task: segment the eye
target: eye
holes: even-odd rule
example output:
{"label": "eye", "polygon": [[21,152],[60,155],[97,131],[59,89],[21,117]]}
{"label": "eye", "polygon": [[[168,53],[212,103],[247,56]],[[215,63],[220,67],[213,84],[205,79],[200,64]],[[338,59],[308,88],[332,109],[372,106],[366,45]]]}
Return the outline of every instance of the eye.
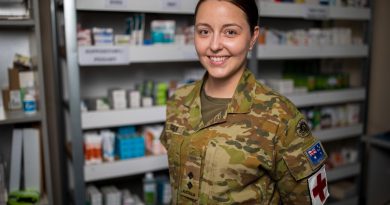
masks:
{"label": "eye", "polygon": [[198,29],[197,33],[201,36],[206,36],[210,33],[209,30],[205,29]]}
{"label": "eye", "polygon": [[224,30],[226,31],[224,32],[227,37],[235,37],[238,33],[238,32],[232,29],[226,29],[228,30]]}

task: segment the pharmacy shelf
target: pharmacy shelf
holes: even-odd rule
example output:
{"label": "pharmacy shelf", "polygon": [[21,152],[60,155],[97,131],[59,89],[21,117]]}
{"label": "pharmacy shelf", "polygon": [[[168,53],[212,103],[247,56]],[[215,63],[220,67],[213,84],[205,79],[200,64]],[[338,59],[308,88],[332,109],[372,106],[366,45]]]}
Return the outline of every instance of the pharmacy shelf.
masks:
{"label": "pharmacy shelf", "polygon": [[6,112],[5,115],[5,119],[0,119],[0,125],[13,124],[25,123],[29,123],[38,122],[42,120],[42,117],[40,113],[38,112],[35,114],[26,114],[22,111],[13,111],[11,112]]}
{"label": "pharmacy shelf", "polygon": [[[110,62],[110,59],[120,59],[119,64],[126,65],[132,63],[142,63],[165,62],[180,62],[197,61],[198,57],[194,45],[186,45],[164,44],[158,44],[160,45],[142,46],[85,46],[79,47],[79,64],[82,66],[89,66],[112,65],[118,65],[118,60]],[[94,60],[99,58],[104,60],[104,58],[109,60],[108,61]],[[128,55],[126,56],[120,56],[122,55]]]}
{"label": "pharmacy shelf", "polygon": [[[292,18],[305,18],[312,19],[310,18],[356,20],[368,20],[370,17],[370,10],[367,8],[339,7],[327,6],[286,3],[264,2],[260,2],[259,6],[260,8],[260,16],[265,17]],[[78,0],[76,6],[77,10],[84,11],[105,11],[128,12],[162,13],[187,14],[193,14],[198,0],[156,0],[140,1],[110,0]]]}
{"label": "pharmacy shelf", "polygon": [[381,148],[383,149],[390,150],[390,140],[381,139],[376,137],[364,137],[363,140],[364,141],[367,143],[371,144],[372,146],[376,146]]}
{"label": "pharmacy shelf", "polygon": [[[82,113],[82,127],[84,130],[122,126],[127,125],[136,125],[154,123],[164,122],[166,115],[166,106],[157,106],[151,107],[121,110],[98,111],[86,112]],[[365,95],[365,89],[361,88],[356,89],[350,89],[331,91],[327,91],[315,92],[303,95],[289,96],[289,99],[299,107],[339,103],[363,100]],[[319,131],[316,135],[319,136],[323,136],[329,140],[340,138],[345,134],[349,136],[362,133],[361,129],[362,125],[350,126],[352,127],[330,129],[330,130]]]}
{"label": "pharmacy shelf", "polygon": [[356,195],[356,197],[345,199],[340,201],[327,203],[329,205],[357,205],[359,203],[359,199]]}
{"label": "pharmacy shelf", "polygon": [[369,53],[368,52],[368,46],[364,45],[360,45],[326,46],[296,46],[274,45],[259,45],[258,48],[257,57],[258,59],[267,60],[293,59],[301,59],[324,58],[350,58],[367,57]]}
{"label": "pharmacy shelf", "polygon": [[[163,170],[168,168],[168,162],[167,155],[160,155],[158,156],[153,156],[143,157],[125,160],[121,160],[113,162],[94,165],[88,165],[84,166],[85,181],[89,182],[107,179],[134,175],[143,173],[151,171]],[[355,176],[360,173],[360,163],[355,164],[342,166],[342,167],[327,171],[327,177],[329,182],[335,181],[346,178]]]}
{"label": "pharmacy shelf", "polygon": [[33,27],[35,24],[34,20],[30,19],[26,19],[28,20],[0,20],[0,27],[4,28],[4,27],[8,28],[8,27],[12,28],[19,27],[23,28],[24,27]]}
{"label": "pharmacy shelf", "polygon": [[166,115],[166,106],[155,106],[157,107],[140,108],[124,110],[97,111],[93,112],[88,112],[82,113],[82,129],[91,129],[112,127],[128,125],[136,125],[152,123],[156,123],[165,121]]}
{"label": "pharmacy shelf", "polygon": [[162,170],[168,168],[168,160],[167,155],[160,155],[156,156],[150,156],[144,157],[125,160],[121,160],[113,162],[108,163],[104,163],[96,165],[92,165],[84,166],[84,173],[86,182],[90,182],[100,180],[114,178],[139,174],[147,172]]}
{"label": "pharmacy shelf", "polygon": [[366,8],[341,7],[329,6],[316,5],[304,4],[284,3],[266,2],[260,2],[259,6],[259,10],[260,16],[265,17],[290,18],[303,18],[310,19],[314,18],[323,20],[330,19],[337,20],[335,19],[350,20],[369,20],[371,14],[370,9]]}
{"label": "pharmacy shelf", "polygon": [[186,14],[193,14],[198,0],[154,0],[140,1],[118,0],[76,0],[76,10],[93,11],[105,11],[128,12],[134,12],[159,13],[163,13]]}
{"label": "pharmacy shelf", "polygon": [[363,135],[363,124],[355,124],[357,125],[353,125],[344,127],[333,128],[315,131],[314,130],[313,135],[317,137],[321,142],[327,142],[337,140],[345,139],[358,136]]}
{"label": "pharmacy shelf", "polygon": [[325,105],[341,103],[357,101],[361,101],[365,99],[366,98],[365,93],[365,89],[363,88],[350,88],[352,89],[347,89],[328,91],[323,91],[311,92],[307,94],[297,95],[286,95],[286,97],[290,99],[297,107],[314,106],[321,105]]}
{"label": "pharmacy shelf", "polygon": [[327,171],[327,178],[329,182],[332,182],[347,178],[356,176],[360,174],[361,167],[360,163],[356,163],[354,164],[346,165]]}
{"label": "pharmacy shelf", "polygon": [[[82,66],[93,66],[116,65],[126,65],[132,63],[172,62],[198,61],[198,57],[194,45],[158,44],[160,45],[142,46],[88,46],[83,46],[78,48],[79,56],[79,64]],[[359,46],[355,45],[350,45],[348,46],[324,46],[318,47],[296,46],[258,46],[258,59],[268,60],[283,59],[299,59],[322,58],[349,58],[364,57],[368,56],[368,47],[364,45]]]}

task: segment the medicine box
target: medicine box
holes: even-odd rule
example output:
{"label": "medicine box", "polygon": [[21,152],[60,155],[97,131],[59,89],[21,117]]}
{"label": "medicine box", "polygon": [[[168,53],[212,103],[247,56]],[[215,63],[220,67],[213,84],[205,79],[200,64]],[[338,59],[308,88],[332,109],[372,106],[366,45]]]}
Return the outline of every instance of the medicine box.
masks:
{"label": "medicine box", "polygon": [[145,156],[145,145],[144,138],[141,136],[126,136],[118,135],[116,139],[116,149],[115,149],[117,154],[120,159],[125,159],[139,157]]}

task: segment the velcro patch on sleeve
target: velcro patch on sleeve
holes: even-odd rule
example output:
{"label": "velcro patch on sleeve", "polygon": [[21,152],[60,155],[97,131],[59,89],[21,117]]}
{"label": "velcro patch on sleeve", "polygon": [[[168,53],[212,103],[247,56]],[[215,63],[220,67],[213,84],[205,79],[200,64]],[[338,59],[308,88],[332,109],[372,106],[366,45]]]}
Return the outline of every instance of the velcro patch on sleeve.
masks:
{"label": "velcro patch on sleeve", "polygon": [[327,156],[320,142],[318,141],[313,145],[309,147],[309,148],[305,150],[305,154],[313,169],[313,170],[317,168],[325,160]]}
{"label": "velcro patch on sleeve", "polygon": [[320,169],[308,179],[308,184],[310,192],[311,199],[312,205],[323,205],[329,196],[327,181],[326,175],[325,166],[324,166]]}

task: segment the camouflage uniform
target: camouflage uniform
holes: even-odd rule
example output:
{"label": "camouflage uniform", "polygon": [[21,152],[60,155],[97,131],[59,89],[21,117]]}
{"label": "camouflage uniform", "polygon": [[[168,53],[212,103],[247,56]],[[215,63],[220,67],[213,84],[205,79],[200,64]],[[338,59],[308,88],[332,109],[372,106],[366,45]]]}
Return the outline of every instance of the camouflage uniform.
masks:
{"label": "camouflage uniform", "polygon": [[161,141],[168,151],[170,180],[173,192],[172,199],[172,204],[184,205],[189,204],[279,204],[280,200],[285,204],[310,204],[310,197],[307,178],[320,168],[325,160],[321,160],[318,164],[311,164],[305,154],[305,150],[317,143],[317,139],[313,137],[301,114],[289,100],[256,81],[255,77],[249,70],[245,70],[225,113],[216,117],[208,122],[202,122],[200,96],[203,80],[190,84],[178,89],[167,104],[167,119],[165,129],[161,137]]}

